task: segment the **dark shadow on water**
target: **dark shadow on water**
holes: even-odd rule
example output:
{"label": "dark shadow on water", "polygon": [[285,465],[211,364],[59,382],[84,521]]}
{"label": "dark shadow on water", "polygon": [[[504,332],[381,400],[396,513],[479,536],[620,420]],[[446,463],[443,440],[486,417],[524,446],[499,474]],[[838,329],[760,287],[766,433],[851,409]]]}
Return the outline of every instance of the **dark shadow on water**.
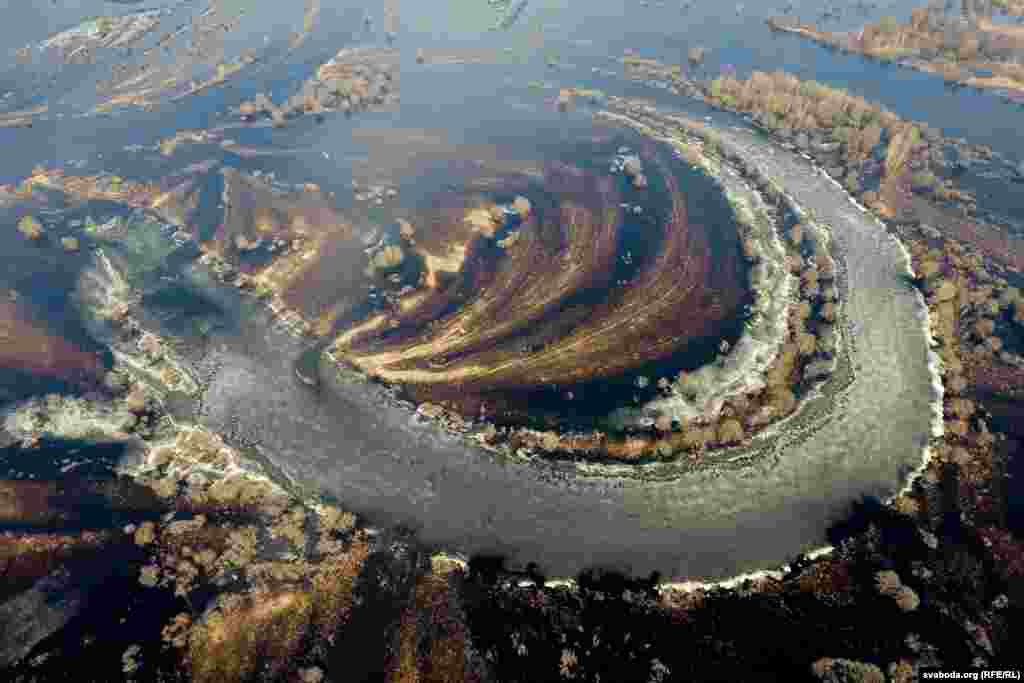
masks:
{"label": "dark shadow on water", "polygon": [[319,391],[320,387],[320,364],[323,351],[329,344],[329,342],[321,342],[303,351],[295,362],[295,373],[297,378],[304,386],[309,387],[310,390]]}
{"label": "dark shadow on water", "polygon": [[833,525],[827,532],[829,545],[838,546],[847,540],[865,533],[873,526],[880,531],[882,544],[887,547],[900,548],[910,557],[923,554],[924,546],[913,520],[887,506],[878,497],[867,496],[853,503],[847,516]]}
{"label": "dark shadow on water", "polygon": [[190,336],[203,333],[205,328],[203,324],[213,325],[213,321],[225,320],[229,318],[229,312],[224,309],[220,303],[205,296],[202,291],[183,283],[171,283],[154,291],[148,292],[142,297],[142,303],[149,313],[160,319],[165,328],[177,335]]}
{"label": "dark shadow on water", "polygon": [[77,395],[83,392],[82,386],[72,381],[39,375],[13,368],[0,368],[0,411],[9,405],[32,397],[52,393],[70,395]]}
{"label": "dark shadow on water", "polygon": [[384,681],[388,660],[396,656],[396,637],[403,610],[407,604],[418,573],[423,569],[420,565],[421,556],[416,550],[403,557],[396,557],[392,552],[373,552],[365,562],[355,590],[355,604],[347,624],[336,634],[337,644],[327,655],[326,672],[331,679],[357,682]]}
{"label": "dark shadow on water", "polygon": [[104,443],[85,440],[71,440],[41,439],[35,447],[24,447],[20,445],[8,445],[0,450],[0,478],[23,480],[57,480],[72,472],[77,477],[111,478],[115,476],[115,469],[119,463],[131,461],[139,457],[144,446],[133,443]]}
{"label": "dark shadow on water", "polygon": [[172,674],[180,666],[177,654],[163,643],[161,632],[174,615],[188,609],[183,599],[166,590],[146,588],[138,583],[139,568],[147,561],[147,552],[130,541],[106,545],[98,552],[83,552],[65,564],[62,573],[46,580],[46,599],[68,619],[64,627],[41,640],[21,662],[4,673],[12,680],[67,681],[69,662],[90,662],[74,677],[80,681],[99,682],[124,680],[122,655],[131,645],[142,647],[136,657],[140,667],[135,673],[139,680],[183,680]]}

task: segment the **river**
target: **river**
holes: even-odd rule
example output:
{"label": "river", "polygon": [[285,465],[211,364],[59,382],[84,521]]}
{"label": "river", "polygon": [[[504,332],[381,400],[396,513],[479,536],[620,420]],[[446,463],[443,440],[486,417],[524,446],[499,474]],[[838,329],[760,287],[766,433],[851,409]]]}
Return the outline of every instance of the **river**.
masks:
{"label": "river", "polygon": [[[777,151],[730,116],[714,113],[715,124],[783,183],[788,192],[832,226],[848,265],[850,318],[863,322],[852,357],[856,379],[840,400],[842,408],[804,440],[783,446],[758,466],[733,474],[695,474],[665,482],[613,481],[571,476],[564,468],[499,462],[490,454],[464,446],[388,403],[373,385],[335,382],[327,372],[317,388],[297,380],[293,367],[306,345],[273,327],[264,311],[250,310],[211,332],[208,346],[195,352],[216,371],[205,396],[206,424],[250,435],[281,472],[381,521],[402,521],[418,528],[424,541],[465,552],[501,552],[521,563],[535,560],[551,575],[567,575],[596,564],[644,574],[656,569],[668,577],[717,578],[780,564],[795,553],[823,545],[827,527],[860,495],[890,495],[919,462],[931,430],[933,391],[919,296],[905,285],[905,257],[880,227],[850,204],[845,194],[798,158]],[[706,106],[674,100],[661,91],[592,75],[593,67],[612,69],[625,48],[668,61],[683,62],[688,46],[708,46],[707,70],[731,63],[741,70],[782,68],[838,85],[944,130],[1024,158],[1024,141],[1014,131],[1020,111],[990,95],[948,91],[938,79],[835,54],[790,36],[771,35],[763,19],[779,10],[751,3],[739,13],[702,0],[684,14],[677,3],[555,2],[533,4],[508,33],[486,33],[494,15],[479,3],[404,3],[397,45],[403,48],[400,111],[301,120],[282,130],[259,129],[231,133],[238,141],[277,150],[282,156],[241,159],[217,149],[186,150],[172,159],[122,150],[129,144],[152,145],[175,130],[223,124],[225,110],[260,91],[287,94],[338,48],[358,40],[383,43],[380,33],[364,35],[355,5],[323,2],[325,27],[288,58],[277,56],[285,26],[301,25],[301,14],[281,3],[249,3],[244,30],[225,45],[229,56],[250,45],[265,50],[269,59],[237,87],[218,89],[148,112],[130,110],[111,117],[73,117],[97,100],[90,89],[100,69],[38,66],[28,73],[57,73],[58,81],[39,87],[13,69],[3,76],[4,87],[26,103],[49,97],[54,105],[31,129],[0,129],[0,182],[23,178],[36,163],[61,165],[81,158],[85,169],[103,169],[130,178],[157,178],[206,155],[247,170],[271,170],[292,182],[315,182],[342,195],[367,149],[353,138],[360,129],[416,128],[445,131],[453,144],[492,131],[511,138],[536,130],[538,140],[560,140],[567,128],[590,125],[586,108],[560,117],[537,94],[526,85],[532,80],[569,85],[590,81],[612,92],[650,96],[703,117]],[[0,42],[12,49],[91,16],[145,6],[83,0],[73,5],[11,6],[0,29]],[[526,57],[522,63],[448,67],[416,64],[415,51],[420,46],[450,49],[507,48]],[[901,1],[860,16],[851,9],[843,20],[850,26],[889,13],[905,18],[914,3]],[[183,20],[203,10],[200,3],[182,2],[173,9]],[[547,34],[528,51],[530,29],[542,25]],[[796,8],[810,19],[818,7],[806,0]],[[233,294],[221,291],[215,295],[238,306]]]}

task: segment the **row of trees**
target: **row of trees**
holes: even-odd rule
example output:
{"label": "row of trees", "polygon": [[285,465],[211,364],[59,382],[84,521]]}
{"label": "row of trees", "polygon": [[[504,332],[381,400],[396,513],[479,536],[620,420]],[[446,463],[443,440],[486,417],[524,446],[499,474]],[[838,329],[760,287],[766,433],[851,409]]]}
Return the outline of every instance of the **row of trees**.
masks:
{"label": "row of trees", "polygon": [[712,99],[718,100],[727,107],[750,112],[764,112],[770,115],[778,126],[801,130],[820,128],[840,130],[839,134],[853,155],[865,159],[870,150],[880,142],[884,131],[895,132],[901,123],[898,116],[844,90],[830,87],[814,81],[801,81],[793,75],[783,72],[768,73],[755,71],[748,80],[740,80],[729,75],[713,80],[711,87]]}
{"label": "row of trees", "polygon": [[930,8],[918,8],[913,10],[909,24],[901,24],[893,17],[884,17],[876,24],[867,24],[853,46],[870,54],[884,54],[888,52],[907,50],[933,50],[943,54],[951,61],[971,61],[982,58],[999,59],[1011,58],[1022,49],[1009,33],[979,29],[977,20],[972,16],[950,16]]}
{"label": "row of trees", "polygon": [[721,106],[754,114],[769,128],[802,131],[797,136],[797,144],[806,145],[809,141],[805,131],[825,130],[835,142],[842,144],[842,176],[848,190],[857,195],[863,194],[863,176],[880,175],[883,184],[907,185],[919,191],[935,191],[941,184],[938,178],[927,170],[927,141],[920,127],[902,120],[893,113],[841,89],[833,88],[814,81],[801,81],[792,74],[755,72],[747,80],[740,80],[728,75],[719,78],[711,83],[710,99]]}
{"label": "row of trees", "polygon": [[[817,331],[820,325],[828,325],[836,321],[838,293],[833,281],[836,275],[834,260],[823,250],[816,248],[813,256],[806,264],[799,252],[813,242],[809,226],[798,222],[790,228],[787,237],[790,271],[800,277],[800,300],[791,310],[787,336],[778,354],[765,373],[766,388],[756,394],[738,394],[726,402],[717,421],[711,424],[697,422],[683,424],[680,432],[669,437],[676,446],[692,452],[715,446],[728,446],[743,442],[748,432],[762,427],[772,420],[792,413],[798,407],[793,385],[800,383],[799,369],[823,350]],[[684,394],[696,395],[699,391],[699,376],[683,372],[677,379],[677,385]],[[668,432],[672,422],[664,420],[655,425],[659,431]]]}

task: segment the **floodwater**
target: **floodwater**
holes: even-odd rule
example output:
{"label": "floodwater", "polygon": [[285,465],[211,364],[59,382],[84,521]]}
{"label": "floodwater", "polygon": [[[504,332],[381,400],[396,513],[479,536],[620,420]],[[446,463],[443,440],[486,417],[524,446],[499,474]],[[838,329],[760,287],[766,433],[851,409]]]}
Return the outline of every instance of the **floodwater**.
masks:
{"label": "floodwater", "polygon": [[[265,312],[243,306],[236,294],[208,283],[194,285],[218,304],[208,334],[190,350],[199,366],[213,370],[200,421],[247,436],[282,473],[382,522],[400,521],[417,527],[425,541],[464,552],[501,552],[522,563],[534,560],[551,575],[569,575],[593,564],[681,578],[717,578],[780,564],[796,553],[823,545],[827,528],[858,496],[891,494],[918,461],[931,429],[933,397],[919,300],[903,283],[903,256],[875,226],[802,161],[773,154],[766,144],[738,129],[729,134],[786,181],[787,191],[833,225],[850,262],[850,318],[863,321],[851,360],[856,377],[837,411],[811,434],[781,439],[761,465],[734,474],[681,476],[657,483],[576,477],[565,467],[499,462],[489,453],[462,445],[388,402],[378,386],[338,382],[325,372],[316,388],[297,380],[294,369],[307,346],[274,327]],[[29,129],[0,129],[0,183],[25,178],[35,164],[64,167],[76,160],[81,172],[105,170],[132,179],[158,179],[208,157],[246,171],[271,171],[288,183],[314,182],[337,194],[340,207],[350,203],[349,183],[358,173],[401,165],[397,142],[411,130],[442,136],[447,147],[516,140],[527,159],[563,144],[591,126],[588,106],[560,114],[551,103],[559,85],[594,85],[615,94],[643,96],[702,117],[708,109],[639,84],[592,74],[594,67],[622,72],[616,61],[626,48],[670,62],[683,62],[689,46],[709,47],[705,69],[784,69],[844,87],[901,113],[1024,159],[1024,141],[1015,135],[1021,111],[988,94],[949,91],[939,79],[836,54],[796,38],[771,34],[763,20],[782,9],[750,2],[738,11],[704,0],[683,11],[678,1],[643,5],[622,0],[531,2],[518,22],[505,32],[489,32],[496,17],[483,0],[446,3],[404,2],[395,44],[402,50],[401,103],[397,111],[303,118],[282,129],[229,129],[225,136],[275,155],[241,158],[214,146],[183,148],[170,158],[124,147],[153,145],[178,130],[231,124],[227,109],[263,91],[277,101],[295,92],[316,67],[345,45],[385,45],[380,8],[323,0],[318,26],[299,48],[287,50],[290,33],[302,27],[301,3],[236,2],[247,10],[237,30],[226,35],[217,57],[225,61],[252,47],[262,58],[226,88],[214,88],[150,111],[118,110],[112,116],[81,115],[97,103],[96,82],[107,77],[113,60],[141,60],[137,53],[103,57],[98,64],[61,66],[42,62],[0,73],[0,108],[11,112],[47,102],[51,109]],[[122,3],[83,1],[10,4],[0,25],[0,45],[12,52],[90,17],[166,6],[168,26],[186,23],[206,10],[206,2]],[[445,66],[415,63],[420,47],[446,51],[493,50],[499,63]],[[889,13],[905,19],[915,2],[901,0],[863,12],[851,9],[829,28],[847,29]],[[794,12],[813,19],[820,3],[802,0]],[[64,296],[36,287],[29,296],[44,300]],[[741,126],[735,117],[715,114],[717,125]]]}

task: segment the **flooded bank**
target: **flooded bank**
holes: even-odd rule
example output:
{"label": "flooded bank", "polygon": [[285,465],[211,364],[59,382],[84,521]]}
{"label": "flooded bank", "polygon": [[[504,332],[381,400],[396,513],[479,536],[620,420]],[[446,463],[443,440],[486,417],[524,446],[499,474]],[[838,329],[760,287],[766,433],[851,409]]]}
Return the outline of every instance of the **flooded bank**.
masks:
{"label": "flooded bank", "polygon": [[322,367],[319,393],[295,378],[294,364],[306,349],[303,343],[273,325],[265,313],[246,318],[237,334],[214,336],[210,349],[217,368],[205,395],[206,425],[249,433],[269,459],[291,478],[306,486],[322,489],[373,520],[406,522],[419,530],[424,541],[465,553],[502,552],[523,564],[534,560],[551,575],[571,575],[587,566],[606,565],[641,574],[656,570],[671,578],[720,578],[777,565],[787,556],[822,545],[826,529],[862,495],[886,497],[901,487],[903,477],[918,465],[931,435],[935,396],[919,297],[905,282],[906,257],[881,227],[851,204],[846,194],[799,158],[777,149],[750,133],[730,128],[723,131],[796,200],[815,210],[817,219],[830,225],[847,267],[850,319],[860,321],[852,351],[853,383],[836,398],[837,408],[802,433],[786,434],[757,465],[732,472],[701,472],[658,482],[577,477],[570,466],[498,461],[493,454],[471,448],[419,421],[410,408],[398,405],[381,385],[338,380]]}
{"label": "flooded bank", "polygon": [[[665,471],[658,482],[577,477],[573,466],[498,461],[492,453],[470,448],[422,423],[377,384],[338,382],[329,374],[313,375],[309,346],[275,327],[268,313],[254,307],[239,315],[237,295],[203,282],[163,297],[151,292],[145,302],[156,318],[177,329],[210,379],[197,411],[207,424],[258,444],[265,457],[294,479],[334,495],[345,505],[420,528],[425,540],[464,552],[506,552],[524,563],[534,559],[553,575],[567,575],[592,564],[606,564],[641,573],[656,569],[673,578],[721,577],[778,564],[786,555],[822,544],[825,529],[858,495],[894,492],[906,472],[917,466],[930,433],[934,396],[919,303],[905,282],[905,259],[880,227],[851,205],[843,191],[824,180],[800,158],[777,151],[751,133],[730,132],[784,189],[831,226],[845,257],[852,299],[847,314],[857,325],[851,357],[852,384],[832,399],[838,404],[805,430],[777,439],[750,469],[684,475]],[[55,160],[88,157],[90,166],[114,165],[123,176],[158,177],[164,168],[215,157],[224,163],[298,182],[315,183],[349,205],[350,181],[371,182],[403,167],[407,157],[403,141],[415,131],[446,130],[444,143],[469,158],[482,150],[478,138],[500,133],[503,141],[534,139],[537,151],[558,157],[560,146],[592,128],[591,105],[556,114],[553,104],[525,85],[532,77],[572,80],[598,62],[611,66],[628,42],[642,51],[673,50],[708,37],[689,28],[648,42],[655,12],[599,45],[599,52],[578,44],[580,59],[559,61],[541,51],[518,64],[482,64],[471,69],[415,63],[413,50],[402,52],[402,104],[398,111],[294,119],[286,128],[246,127],[223,132],[242,148],[261,148],[268,156],[242,157],[215,144],[183,146],[163,160],[146,150],[136,156],[107,150],[134,143],[151,147],[180,128],[202,128],[229,118],[231,110],[263,90],[276,102],[285,98],[350,36],[307,42],[301,60],[253,69],[253,79],[234,89],[213,89],[154,112],[120,111],[115,118],[84,118],[94,135],[81,137],[78,120],[45,119],[30,130],[0,131],[26,159],[30,148],[44,149]],[[708,70],[727,62],[761,67],[806,65],[804,75],[877,90],[879,100],[931,92],[926,120],[945,115],[939,99],[951,96],[923,79],[901,90],[880,67],[857,65],[856,60],[771,36],[758,17],[722,19],[733,36],[757,36],[747,45],[731,40],[709,45]],[[175,298],[194,298],[202,290],[221,308],[216,314],[196,309],[173,313]],[[415,9],[402,40],[458,44],[458,35],[427,38],[415,28]],[[184,335],[189,317],[223,317],[198,335]],[[407,207],[430,194],[410,183],[397,188]],[[650,88],[617,80],[608,83],[620,94],[653,95]],[[1003,116],[985,109],[984,116],[959,117],[958,122],[997,121]],[[203,218],[200,233],[205,240],[216,234],[215,219]],[[598,23],[620,13],[604,5],[593,13]],[[0,172],[13,178],[27,171],[7,164]],[[503,37],[487,35],[488,46],[500,51]],[[684,103],[692,112],[706,113],[702,104]],[[715,120],[731,126],[735,118],[716,114]],[[552,43],[566,37],[551,29]],[[202,201],[207,210],[217,191]]]}

